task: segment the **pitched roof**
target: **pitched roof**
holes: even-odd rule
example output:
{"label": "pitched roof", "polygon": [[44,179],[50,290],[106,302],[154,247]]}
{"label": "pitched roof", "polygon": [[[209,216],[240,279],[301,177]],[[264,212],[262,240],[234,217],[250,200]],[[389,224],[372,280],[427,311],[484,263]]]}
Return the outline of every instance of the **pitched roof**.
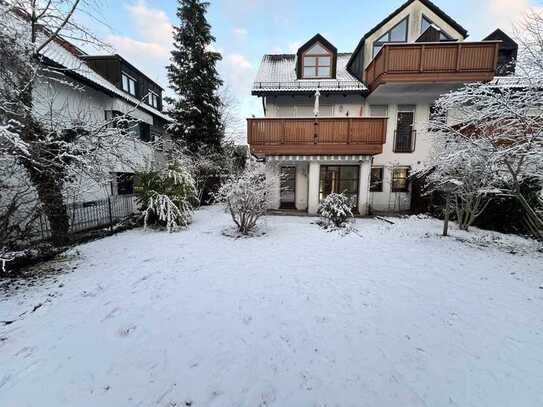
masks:
{"label": "pitched roof", "polygon": [[317,79],[313,80],[301,79],[297,79],[296,70],[296,55],[292,54],[278,54],[264,55],[253,86],[252,94],[257,95],[264,94],[268,92],[306,92],[319,90],[330,92],[364,92],[368,90],[363,83],[347,71],[346,65],[351,55],[350,53],[337,53],[337,71],[335,79]]}
{"label": "pitched roof", "polygon": [[397,15],[414,2],[419,1],[458,32],[466,39],[468,35],[468,31],[464,28],[451,17],[429,0],[408,0],[364,35],[358,44],[351,59],[347,65],[349,67],[353,61],[354,57],[360,50],[365,42],[365,40],[385,25]]}
{"label": "pitched roof", "polygon": [[408,0],[378,24],[365,34],[364,39],[367,38],[373,34],[386,24],[392,19],[415,1],[419,1],[448,24],[452,27],[458,32],[465,38],[468,36],[468,31],[464,28],[451,17],[448,15],[436,5],[429,0]]}
{"label": "pitched roof", "polygon": [[493,32],[483,39],[482,41],[496,40],[500,40],[503,42],[502,47],[505,46],[511,47],[518,48],[518,43],[514,40],[502,30],[498,28]]}
{"label": "pitched roof", "polygon": [[55,41],[51,41],[41,52],[42,55],[55,64],[65,69],[65,74],[71,74],[79,79],[87,81],[101,90],[109,94],[124,100],[129,103],[145,111],[150,114],[157,116],[167,121],[173,120],[169,116],[158,110],[146,104],[137,98],[119,89],[114,85],[95,71],[91,69],[87,63],[72,52],[68,50],[64,43]]}

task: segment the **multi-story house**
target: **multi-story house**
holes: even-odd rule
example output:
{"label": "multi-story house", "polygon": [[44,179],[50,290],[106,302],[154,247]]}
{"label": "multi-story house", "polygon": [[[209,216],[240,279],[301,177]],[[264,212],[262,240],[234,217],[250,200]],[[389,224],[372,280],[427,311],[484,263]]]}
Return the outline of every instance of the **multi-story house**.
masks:
{"label": "multi-story house", "polygon": [[141,169],[155,164],[162,159],[149,144],[164,137],[165,127],[171,120],[162,110],[162,88],[156,83],[119,55],[109,55],[91,56],[59,36],[42,51],[46,63],[53,68],[47,75],[56,75],[65,80],[54,80],[46,79],[37,83],[35,109],[40,110],[42,114],[52,115],[58,121],[72,122],[81,119],[98,123],[102,123],[118,115],[128,115],[135,121],[128,130],[130,134],[124,146],[119,147],[125,156],[104,164],[111,175],[110,179],[95,179],[81,177],[71,187],[72,195],[68,199],[79,202],[87,202],[101,199],[111,195],[133,195],[134,182],[133,175],[136,168]]}
{"label": "multi-story house", "polygon": [[273,199],[273,209],[290,208],[315,214],[322,199],[332,192],[346,192],[353,197],[360,215],[372,212],[397,212],[410,210],[413,193],[409,174],[425,166],[431,154],[432,138],[428,128],[428,122],[433,113],[432,105],[439,96],[472,81],[491,81],[496,75],[512,73],[511,62],[516,57],[517,45],[501,31],[497,30],[482,41],[467,41],[468,31],[429,0],[409,0],[364,35],[355,50],[349,53],[340,53],[333,44],[318,34],[301,46],[296,54],[264,55],[251,94],[261,97],[265,118],[248,118],[248,142],[252,154],[266,162],[268,181],[279,191]]}

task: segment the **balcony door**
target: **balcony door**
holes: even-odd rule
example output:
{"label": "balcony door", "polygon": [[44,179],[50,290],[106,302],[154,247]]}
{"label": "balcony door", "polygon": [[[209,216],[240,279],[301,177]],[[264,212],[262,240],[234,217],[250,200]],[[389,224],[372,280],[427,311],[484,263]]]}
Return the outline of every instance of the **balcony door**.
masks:
{"label": "balcony door", "polygon": [[414,122],[415,110],[414,106],[400,106],[398,111],[396,133],[395,135],[394,152],[412,152],[414,149],[413,136],[414,138]]}
{"label": "balcony door", "polygon": [[296,205],[296,166],[288,166],[286,167],[281,167],[280,196],[280,207],[283,209],[295,209]]}

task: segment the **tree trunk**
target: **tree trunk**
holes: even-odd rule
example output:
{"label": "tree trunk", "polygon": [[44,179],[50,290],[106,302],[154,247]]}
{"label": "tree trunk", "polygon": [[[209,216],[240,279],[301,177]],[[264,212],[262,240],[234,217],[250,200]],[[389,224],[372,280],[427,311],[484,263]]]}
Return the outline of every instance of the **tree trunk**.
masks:
{"label": "tree trunk", "polygon": [[534,231],[532,231],[537,239],[543,240],[543,221],[520,192],[515,190],[515,195],[525,210],[527,215],[528,219],[532,222]]}
{"label": "tree trunk", "polygon": [[25,165],[30,176],[31,181],[36,189],[45,214],[49,222],[51,234],[51,241],[56,246],[63,246],[69,243],[69,218],[67,212],[67,208],[64,202],[63,191],[63,182],[61,177],[54,173],[48,171],[40,172],[28,165]]}
{"label": "tree trunk", "polygon": [[21,160],[29,175],[31,181],[35,188],[44,211],[49,221],[52,243],[56,246],[66,245],[69,241],[69,220],[63,194],[65,167],[62,162],[56,162],[56,153],[54,143],[41,145],[39,141],[42,129],[34,120],[31,112],[33,107],[33,86],[29,85],[21,96],[27,109],[22,125],[22,139],[28,144],[30,151],[30,157]]}

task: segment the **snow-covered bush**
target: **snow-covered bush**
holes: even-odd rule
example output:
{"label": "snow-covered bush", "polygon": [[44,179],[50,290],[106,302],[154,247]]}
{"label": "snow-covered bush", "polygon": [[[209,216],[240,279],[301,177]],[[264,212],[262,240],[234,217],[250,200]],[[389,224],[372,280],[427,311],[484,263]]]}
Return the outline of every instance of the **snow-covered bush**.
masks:
{"label": "snow-covered bush", "polygon": [[268,186],[266,182],[266,178],[261,165],[251,164],[239,176],[233,177],[222,185],[215,197],[218,202],[224,203],[240,233],[244,235],[248,235],[256,229],[258,219],[264,215],[268,207]]}
{"label": "snow-covered bush", "polygon": [[149,225],[158,225],[166,228],[170,232],[190,224],[196,201],[196,192],[193,179],[190,173],[184,166],[177,162],[173,162],[164,170],[154,170],[143,172],[138,174],[138,185],[136,188],[138,203],[143,213],[145,228]]}
{"label": "snow-covered bush", "polygon": [[427,178],[427,186],[430,191],[444,192],[449,203],[450,209],[454,212],[459,228],[468,231],[478,217],[482,215],[495,195],[501,192],[497,187],[500,183],[498,167],[494,161],[490,158],[492,154],[491,149],[486,140],[473,140],[472,144],[477,148],[464,148],[464,139],[448,135],[442,138],[436,138],[434,146],[434,152],[431,159],[432,169]]}
{"label": "snow-covered bush", "polygon": [[332,226],[338,228],[345,227],[349,219],[353,218],[352,208],[353,204],[352,198],[351,198],[344,194],[330,193],[321,203],[318,209],[318,213],[324,221],[324,226],[328,227]]}

